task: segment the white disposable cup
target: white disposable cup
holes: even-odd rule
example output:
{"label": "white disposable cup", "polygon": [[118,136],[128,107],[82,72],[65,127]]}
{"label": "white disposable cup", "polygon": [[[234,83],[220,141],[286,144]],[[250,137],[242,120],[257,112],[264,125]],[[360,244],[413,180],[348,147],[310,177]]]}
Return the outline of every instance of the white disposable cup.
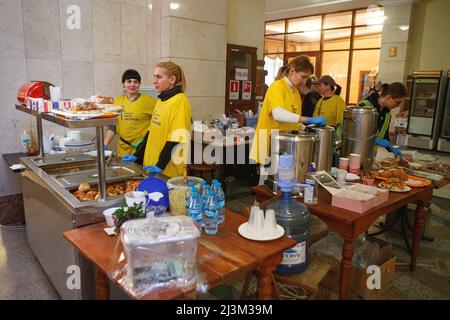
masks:
{"label": "white disposable cup", "polygon": [[125,194],[125,198],[127,206],[131,207],[135,205],[136,204],[142,203],[142,209],[145,210],[147,201],[147,192],[139,191],[131,191],[126,193]]}
{"label": "white disposable cup", "polygon": [[275,214],[275,211],[272,209],[267,209],[265,213],[264,227],[265,233],[265,234],[269,236],[274,234],[276,232],[277,226]]}
{"label": "white disposable cup", "polygon": [[337,175],[337,181],[338,183],[342,183],[342,184],[346,182],[346,178],[347,172],[346,170],[338,170]]}
{"label": "white disposable cup", "polygon": [[110,208],[103,211],[103,215],[104,215],[106,222],[108,226],[109,227],[113,227],[115,226],[114,222],[113,217],[114,212],[119,208],[117,207],[112,207],[114,208]]}
{"label": "white disposable cup", "polygon": [[255,236],[262,236],[264,233],[264,212],[262,209],[258,209],[255,213],[254,217],[253,234]]}
{"label": "white disposable cup", "polygon": [[71,130],[73,131],[67,131],[67,133],[66,134],[68,139],[74,141],[80,141],[81,139],[81,131],[75,130]]}
{"label": "white disposable cup", "polygon": [[348,171],[349,162],[349,158],[346,158],[343,157],[339,158],[339,169]]}
{"label": "white disposable cup", "polygon": [[50,92],[51,100],[54,101],[60,101],[61,99],[61,87],[57,87],[51,86],[50,88]]}
{"label": "white disposable cup", "polygon": [[247,227],[249,232],[253,232],[255,228],[255,218],[256,214],[259,210],[259,207],[257,206],[252,206],[250,210],[249,219]]}

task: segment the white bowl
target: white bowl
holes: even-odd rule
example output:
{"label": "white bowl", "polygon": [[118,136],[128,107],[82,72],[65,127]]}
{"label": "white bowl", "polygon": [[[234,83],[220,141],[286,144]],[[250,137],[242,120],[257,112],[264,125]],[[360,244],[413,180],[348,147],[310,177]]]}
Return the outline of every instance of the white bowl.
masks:
{"label": "white bowl", "polygon": [[120,207],[112,207],[114,208],[110,208],[103,211],[103,214],[105,218],[106,222],[108,226],[109,227],[113,227],[115,226],[113,218],[113,213]]}

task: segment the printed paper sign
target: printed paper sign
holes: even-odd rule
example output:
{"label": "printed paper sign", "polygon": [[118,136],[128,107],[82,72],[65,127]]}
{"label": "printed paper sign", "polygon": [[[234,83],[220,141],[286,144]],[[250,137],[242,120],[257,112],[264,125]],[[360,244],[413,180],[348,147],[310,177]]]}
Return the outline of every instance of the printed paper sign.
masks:
{"label": "printed paper sign", "polygon": [[239,98],[239,90],[240,84],[239,86],[239,81],[235,80],[230,80],[229,91],[229,99],[232,100],[238,100]]}
{"label": "printed paper sign", "polygon": [[248,69],[236,68],[235,71],[235,80],[248,80]]}
{"label": "printed paper sign", "polygon": [[242,99],[245,100],[250,100],[251,98],[251,89],[252,85],[251,81],[243,81],[242,95]]}

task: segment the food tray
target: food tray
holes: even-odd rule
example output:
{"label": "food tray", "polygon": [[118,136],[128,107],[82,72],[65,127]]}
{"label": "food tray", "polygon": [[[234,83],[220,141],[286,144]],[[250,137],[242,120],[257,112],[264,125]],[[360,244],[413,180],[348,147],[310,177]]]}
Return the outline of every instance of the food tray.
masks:
{"label": "food tray", "polygon": [[120,113],[103,112],[99,110],[98,112],[88,113],[82,114],[84,113],[73,113],[68,110],[53,110],[52,112],[59,115],[72,119],[77,119],[84,120],[82,119],[103,118],[113,118],[117,117]]}
{"label": "food tray", "polygon": [[[404,181],[407,186],[414,187],[425,187],[431,185],[432,183],[431,181],[425,178],[408,175],[407,174],[408,181]],[[376,174],[373,177],[380,180],[388,180],[388,178],[382,177]],[[422,183],[417,183],[420,182]]]}

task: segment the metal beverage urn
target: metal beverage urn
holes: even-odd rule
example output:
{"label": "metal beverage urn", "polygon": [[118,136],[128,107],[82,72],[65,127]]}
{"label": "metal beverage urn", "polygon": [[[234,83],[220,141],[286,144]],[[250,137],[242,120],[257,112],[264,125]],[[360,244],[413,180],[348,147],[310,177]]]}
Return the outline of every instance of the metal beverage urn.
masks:
{"label": "metal beverage urn", "polygon": [[306,132],[300,132],[296,134],[278,132],[272,138],[272,143],[274,144],[272,147],[272,162],[275,172],[278,172],[278,162],[279,156],[286,153],[294,156],[295,164],[295,174],[297,182],[304,183],[306,173],[310,172],[310,164],[313,162],[317,163],[319,138],[316,133]]}
{"label": "metal beverage urn", "polygon": [[352,106],[348,106],[344,112],[343,127],[343,131],[341,155],[343,157],[349,156],[349,154],[354,153],[360,154],[361,158],[361,164],[364,169],[371,169],[373,159],[375,155],[375,143],[377,128],[378,112],[373,107]]}
{"label": "metal beverage urn", "polygon": [[340,146],[340,140],[336,140],[336,133],[334,128],[329,126],[323,127],[312,127],[309,129],[316,133],[320,142],[318,146],[318,151],[317,164],[316,171],[325,171],[330,172],[332,166],[333,152],[336,148]]}

